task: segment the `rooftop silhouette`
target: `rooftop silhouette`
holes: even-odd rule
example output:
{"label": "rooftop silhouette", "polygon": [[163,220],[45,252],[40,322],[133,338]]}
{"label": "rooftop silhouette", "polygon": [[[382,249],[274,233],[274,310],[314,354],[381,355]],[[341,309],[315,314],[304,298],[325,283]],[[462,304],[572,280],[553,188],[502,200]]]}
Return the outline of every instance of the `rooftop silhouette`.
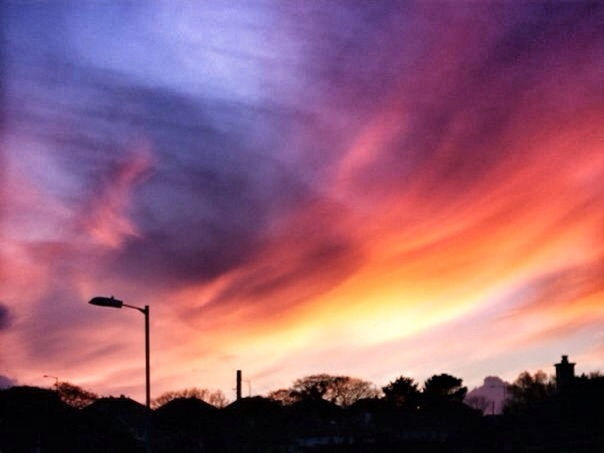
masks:
{"label": "rooftop silhouette", "polygon": [[[523,371],[511,385],[493,376],[486,378],[482,388],[506,389],[505,407],[501,415],[463,403],[466,390],[460,378],[444,373],[435,374],[419,386],[412,378],[401,376],[383,387],[383,394],[363,394],[358,388],[368,389],[367,384],[349,377],[318,374],[296,380],[291,388],[272,392],[272,397],[242,397],[220,409],[196,397],[178,397],[179,393],[210,398],[214,394],[197,389],[170,393],[154,411],[124,396],[99,398],[76,386],[57,384],[52,390],[32,387],[13,387],[0,391],[0,450],[12,451],[35,449],[59,451],[216,451],[263,451],[269,449],[303,451],[365,450],[388,451],[404,449],[426,451],[462,451],[466,452],[543,450],[552,451],[598,451],[602,448],[601,421],[604,414],[604,377],[597,373],[586,376],[565,376],[564,387],[560,388],[559,373],[555,379],[538,370],[533,374]],[[559,365],[572,366],[565,355]],[[356,386],[342,386],[353,381]],[[84,399],[75,398],[79,391]]]}

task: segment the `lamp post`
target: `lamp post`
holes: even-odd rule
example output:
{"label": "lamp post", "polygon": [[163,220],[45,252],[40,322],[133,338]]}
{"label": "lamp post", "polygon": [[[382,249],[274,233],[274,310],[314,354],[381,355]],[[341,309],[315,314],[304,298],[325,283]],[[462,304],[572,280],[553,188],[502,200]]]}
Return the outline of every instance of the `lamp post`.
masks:
{"label": "lamp post", "polygon": [[90,304],[99,306],[117,308],[125,307],[137,310],[144,314],[145,318],[145,354],[146,376],[146,407],[150,409],[150,363],[149,340],[149,306],[145,304],[144,308],[139,307],[126,304],[112,296],[110,297],[94,297],[89,302]]}
{"label": "lamp post", "polygon": [[43,377],[46,378],[50,378],[55,380],[55,381],[54,385],[57,390],[58,388],[58,384],[59,380],[57,376],[50,375],[46,374],[44,374]]}

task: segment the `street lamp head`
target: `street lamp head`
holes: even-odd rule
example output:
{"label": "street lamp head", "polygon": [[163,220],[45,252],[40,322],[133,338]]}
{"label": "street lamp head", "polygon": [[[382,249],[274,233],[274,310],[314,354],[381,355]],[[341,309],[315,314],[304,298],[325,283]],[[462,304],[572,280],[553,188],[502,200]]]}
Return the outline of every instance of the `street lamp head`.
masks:
{"label": "street lamp head", "polygon": [[92,298],[89,302],[89,304],[100,306],[118,308],[122,308],[123,304],[123,301],[116,299],[112,296],[108,298],[106,297],[96,297]]}
{"label": "street lamp head", "polygon": [[150,409],[150,384],[149,335],[149,306],[145,304],[144,308],[123,303],[123,301],[116,299],[112,296],[110,297],[95,297],[89,300],[89,304],[105,307],[121,308],[124,307],[136,310],[144,314],[145,320],[145,357],[146,391],[146,407]]}

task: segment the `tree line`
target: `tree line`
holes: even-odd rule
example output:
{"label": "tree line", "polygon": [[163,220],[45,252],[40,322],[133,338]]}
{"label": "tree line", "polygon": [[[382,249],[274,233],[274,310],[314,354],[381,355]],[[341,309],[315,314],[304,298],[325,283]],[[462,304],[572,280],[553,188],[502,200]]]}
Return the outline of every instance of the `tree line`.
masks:
{"label": "tree line", "polygon": [[[368,381],[350,376],[321,373],[311,375],[296,379],[290,387],[272,391],[265,397],[284,406],[306,401],[325,401],[341,407],[348,407],[361,400],[372,399],[380,399],[394,406],[412,411],[436,407],[453,403],[465,403],[474,409],[485,410],[487,402],[479,398],[465,399],[468,390],[461,379],[446,373],[431,376],[421,385],[413,378],[402,375],[380,388]],[[556,391],[555,378],[540,370],[532,374],[526,371],[520,373],[514,382],[505,386],[505,402],[504,411],[511,413],[545,400],[552,396]],[[166,392],[152,400],[151,407],[156,409],[175,399],[184,398],[195,398],[218,408],[226,407],[230,402],[222,391],[193,387],[180,390]],[[84,408],[99,398],[97,394],[67,382],[58,382],[53,386],[63,402],[75,408]],[[594,372],[589,375],[583,375],[576,378],[579,382],[603,377],[599,372]]]}
{"label": "tree line", "polygon": [[57,382],[53,390],[22,386],[0,390],[0,451],[78,451],[101,452],[109,451],[156,452],[187,451],[396,451],[451,452],[568,451],[604,451],[604,441],[601,436],[604,417],[604,377],[597,373],[576,377],[563,388],[543,372],[523,373],[506,388],[507,402],[502,416],[485,417],[481,411],[468,405],[467,390],[460,378],[444,373],[434,375],[420,383],[407,376],[400,376],[380,388],[365,380],[341,375],[315,374],[296,379],[290,387],[276,390],[263,397],[242,398],[229,404],[222,392],[196,388],[166,392],[153,401],[153,411],[126,397],[100,397],[92,392],[66,382]]}

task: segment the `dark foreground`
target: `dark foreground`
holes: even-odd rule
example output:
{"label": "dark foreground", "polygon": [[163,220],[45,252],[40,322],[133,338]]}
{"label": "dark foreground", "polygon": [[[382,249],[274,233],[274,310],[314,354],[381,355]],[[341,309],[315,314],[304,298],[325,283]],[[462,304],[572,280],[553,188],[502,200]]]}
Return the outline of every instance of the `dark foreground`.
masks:
{"label": "dark foreground", "polygon": [[30,387],[14,387],[0,392],[0,452],[143,452],[149,449],[155,452],[240,452],[389,451],[432,452],[604,452],[604,399],[601,382],[591,388],[569,392],[500,416],[486,416],[462,404],[449,404],[422,410],[410,410],[394,406],[383,400],[361,400],[345,410],[324,401],[305,401],[284,407],[273,401],[258,397],[242,399],[220,410],[197,399],[176,399],[153,411],[127,398],[103,398],[83,409],[76,409],[63,403],[54,391]]}

